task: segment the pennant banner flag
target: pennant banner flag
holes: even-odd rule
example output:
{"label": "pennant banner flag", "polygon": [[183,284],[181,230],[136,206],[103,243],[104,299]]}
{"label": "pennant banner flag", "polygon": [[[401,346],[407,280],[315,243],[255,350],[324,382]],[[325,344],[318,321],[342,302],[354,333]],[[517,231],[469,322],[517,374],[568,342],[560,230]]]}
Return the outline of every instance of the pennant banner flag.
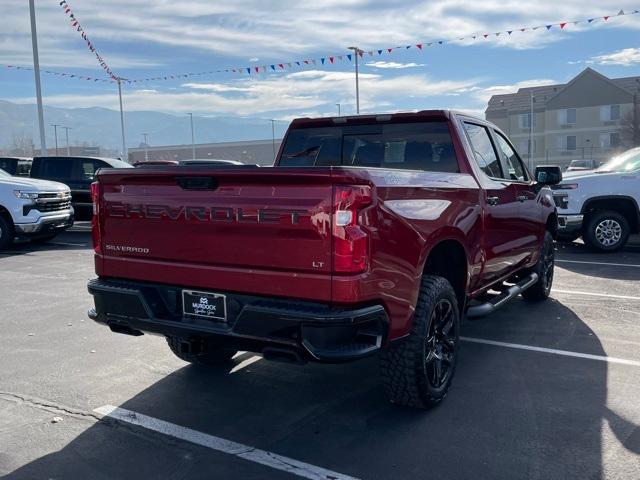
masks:
{"label": "pennant banner flag", "polygon": [[[230,67],[207,71],[171,74],[162,74],[152,77],[133,79],[124,79],[116,76],[103,58],[97,51],[66,0],[58,2],[71,21],[71,25],[80,33],[88,48],[95,56],[99,64],[110,77],[105,79],[48,70],[40,70],[44,73],[57,76],[96,82],[115,82],[120,81],[132,84],[156,81],[164,81],[223,73],[231,73],[251,75],[263,73],[283,71],[297,67],[302,69],[307,66],[320,64],[325,65],[340,62],[351,62],[355,60],[354,54],[361,58],[366,54],[371,57],[385,54],[389,55],[399,50],[408,50],[414,48],[422,52],[426,48],[465,41],[488,40],[494,37],[499,37],[503,34],[510,37],[515,33],[540,30],[545,31],[567,31],[567,26],[582,23],[590,25],[600,21],[609,23],[612,18],[621,16],[636,15],[640,13],[640,9],[627,12],[621,10],[616,14],[579,20],[516,28],[494,33],[477,33],[448,40],[436,40],[406,45],[375,49],[367,51],[356,49],[355,53],[324,55],[316,59],[282,61],[267,65],[248,67]],[[33,70],[29,67],[6,65],[0,65],[2,67],[19,70]]]}
{"label": "pennant banner flag", "polygon": [[62,8],[64,12],[71,20],[71,24],[77,31],[81,33],[81,36],[89,49],[95,56],[99,64],[109,76],[112,80],[118,80],[118,78],[112,71],[106,62],[97,51],[72,11],[71,7],[66,0],[63,0],[58,3]]}

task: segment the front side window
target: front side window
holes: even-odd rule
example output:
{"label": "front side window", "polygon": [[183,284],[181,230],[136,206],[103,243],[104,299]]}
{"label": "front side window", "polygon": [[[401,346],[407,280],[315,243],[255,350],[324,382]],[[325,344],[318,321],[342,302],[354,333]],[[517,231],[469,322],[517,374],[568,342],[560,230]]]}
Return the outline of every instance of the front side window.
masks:
{"label": "front side window", "polygon": [[613,158],[602,165],[595,171],[602,172],[621,172],[619,173],[631,172],[640,170],[640,148],[634,148],[623,153]]}
{"label": "front side window", "polygon": [[403,124],[398,123],[304,128],[292,129],[286,139],[281,158],[278,165],[282,167],[341,166],[404,169],[454,173],[459,171],[458,163],[447,122],[435,121]]}
{"label": "front side window", "polygon": [[502,171],[500,163],[486,127],[479,125],[465,122],[464,124],[474,155],[476,162],[484,173],[490,177],[497,178],[502,178]]}
{"label": "front side window", "polygon": [[495,132],[499,149],[506,159],[508,170],[503,177],[507,179],[521,181],[528,181],[528,175],[518,155],[507,140],[500,133]]}

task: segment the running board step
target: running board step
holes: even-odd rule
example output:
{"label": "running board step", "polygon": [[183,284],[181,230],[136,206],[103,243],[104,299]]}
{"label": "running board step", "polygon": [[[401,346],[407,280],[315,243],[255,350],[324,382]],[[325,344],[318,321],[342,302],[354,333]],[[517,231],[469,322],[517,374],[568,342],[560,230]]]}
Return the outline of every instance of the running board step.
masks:
{"label": "running board step", "polygon": [[505,290],[487,302],[477,305],[470,306],[467,311],[466,315],[470,318],[474,318],[481,317],[493,312],[505,304],[510,300],[524,291],[533,285],[538,281],[538,273],[531,273],[531,274],[514,285]]}

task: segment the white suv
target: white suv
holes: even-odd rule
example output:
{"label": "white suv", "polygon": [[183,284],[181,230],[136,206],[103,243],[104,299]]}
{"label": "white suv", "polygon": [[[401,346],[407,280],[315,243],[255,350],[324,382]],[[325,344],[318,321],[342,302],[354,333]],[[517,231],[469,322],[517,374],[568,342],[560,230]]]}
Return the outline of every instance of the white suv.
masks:
{"label": "white suv", "polygon": [[0,170],[0,250],[8,248],[13,242],[15,238],[30,238],[36,240],[49,240],[61,231],[73,225],[74,213],[71,203],[71,196],[69,187],[61,183],[8,175],[4,170]]}
{"label": "white suv", "polygon": [[626,243],[630,233],[638,233],[640,229],[640,146],[627,151],[613,158],[595,170],[565,173],[563,181],[559,184],[552,187],[558,213],[559,239],[567,241],[572,241],[581,236],[585,242],[597,250],[609,252],[621,249]]}

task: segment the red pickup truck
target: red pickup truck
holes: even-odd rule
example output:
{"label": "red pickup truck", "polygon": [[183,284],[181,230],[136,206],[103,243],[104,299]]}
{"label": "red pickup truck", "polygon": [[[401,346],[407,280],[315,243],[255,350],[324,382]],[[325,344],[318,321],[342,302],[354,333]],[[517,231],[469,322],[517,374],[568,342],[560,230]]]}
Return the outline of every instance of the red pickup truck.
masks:
{"label": "red pickup truck", "polygon": [[228,361],[239,350],[259,352],[267,359],[297,361],[343,362],[379,353],[382,382],[391,402],[428,409],[443,399],[450,385],[458,356],[461,318],[485,315],[519,294],[534,302],[548,297],[554,273],[553,238],[557,229],[556,209],[549,186],[562,180],[559,167],[538,167],[533,179],[505,134],[488,122],[450,111],[424,111],[415,113],[293,120],[273,168],[246,166],[182,166],[100,170],[93,185],[95,269],[98,277],[87,285],[96,303],[89,316],[117,333],[136,335],[151,333],[165,336],[172,351],[186,361],[209,365]]}

